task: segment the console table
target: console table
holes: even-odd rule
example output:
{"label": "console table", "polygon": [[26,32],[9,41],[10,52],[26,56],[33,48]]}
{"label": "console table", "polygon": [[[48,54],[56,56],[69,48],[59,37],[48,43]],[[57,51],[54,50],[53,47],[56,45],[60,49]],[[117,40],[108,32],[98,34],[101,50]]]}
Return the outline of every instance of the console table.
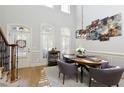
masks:
{"label": "console table", "polygon": [[52,66],[57,65],[58,58],[59,60],[60,58],[60,51],[48,51],[48,66]]}

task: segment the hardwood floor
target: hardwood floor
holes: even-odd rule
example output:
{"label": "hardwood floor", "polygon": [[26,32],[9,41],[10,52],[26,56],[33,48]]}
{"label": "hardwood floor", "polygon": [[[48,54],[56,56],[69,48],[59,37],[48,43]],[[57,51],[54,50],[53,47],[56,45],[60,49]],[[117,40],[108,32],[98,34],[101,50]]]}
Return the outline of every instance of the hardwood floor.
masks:
{"label": "hardwood floor", "polygon": [[[40,66],[38,67],[33,67],[27,68],[19,69],[19,79],[20,79],[26,82],[26,84],[27,82],[26,87],[39,87],[50,86],[49,79],[48,81],[47,76],[45,72],[46,72],[45,67],[44,66]],[[124,81],[124,77],[123,75],[121,79],[123,79]]]}
{"label": "hardwood floor", "polygon": [[40,87],[47,85],[45,84],[47,83],[43,82],[47,80],[48,83],[48,81],[45,73],[44,67],[42,66],[38,66],[40,67],[35,67],[25,68],[19,69],[19,77],[22,81],[23,80],[27,82],[27,87],[35,87],[42,86]]}

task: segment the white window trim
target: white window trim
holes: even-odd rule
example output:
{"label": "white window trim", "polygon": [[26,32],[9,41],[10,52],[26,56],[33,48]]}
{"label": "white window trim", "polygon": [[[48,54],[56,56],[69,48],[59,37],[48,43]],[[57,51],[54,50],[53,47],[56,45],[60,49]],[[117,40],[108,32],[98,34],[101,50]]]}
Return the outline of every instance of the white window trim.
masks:
{"label": "white window trim", "polygon": [[54,8],[54,5],[43,5],[50,8]]}
{"label": "white window trim", "polygon": [[[70,9],[70,5],[61,5],[61,11],[65,13],[70,14],[71,13]],[[65,7],[66,7],[66,8],[65,9]]]}
{"label": "white window trim", "polygon": [[[42,44],[40,44],[41,49],[40,50],[41,52],[40,53],[43,58],[46,59],[47,58],[47,53],[46,53],[46,50],[49,51],[49,49],[52,49],[53,47],[55,47],[55,29],[54,26],[51,25],[46,23],[41,24],[41,27],[40,27],[40,40],[42,41],[43,40],[43,35],[45,35],[47,39],[46,41],[47,41],[47,44],[46,44],[47,46],[46,46],[46,50],[45,50],[45,47],[43,45],[44,42],[42,42]],[[43,31],[43,28],[42,28],[43,26],[48,26],[48,27],[51,27],[53,30],[52,32],[45,32],[45,31]],[[48,42],[49,42],[48,38],[50,35],[53,41],[52,42],[53,43],[53,46],[52,47],[49,47],[49,45]],[[44,51],[45,50],[45,51]]]}
{"label": "white window trim", "polygon": [[[70,49],[71,43],[70,44],[71,37],[70,29],[69,32],[69,34],[65,34],[65,33],[68,29],[69,28],[63,28],[65,29],[61,28],[61,41],[62,39],[61,47],[62,45],[61,49],[62,53],[67,53],[67,54],[70,53]],[[66,45],[63,45],[63,41],[65,44]],[[66,43],[65,41],[66,39]],[[65,51],[66,51],[67,52],[65,52]]]}

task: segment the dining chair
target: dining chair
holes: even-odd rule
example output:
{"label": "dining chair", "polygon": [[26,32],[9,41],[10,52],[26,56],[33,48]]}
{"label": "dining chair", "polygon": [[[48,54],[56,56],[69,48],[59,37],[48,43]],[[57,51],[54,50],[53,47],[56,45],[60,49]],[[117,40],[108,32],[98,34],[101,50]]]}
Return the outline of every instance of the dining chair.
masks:
{"label": "dining chair", "polygon": [[76,77],[76,82],[78,82],[78,69],[76,65],[67,63],[62,60],[60,60],[56,63],[58,63],[59,73],[59,78],[61,73],[63,74],[63,83],[64,85],[65,76],[74,77]]}
{"label": "dining chair", "polygon": [[108,64],[110,63],[106,61],[107,62],[103,62],[100,66],[101,69],[114,68],[118,67],[116,66]]}
{"label": "dining chair", "polygon": [[75,54],[63,54],[62,57],[63,55],[63,60],[67,63],[74,63],[74,61],[64,57],[64,55],[75,56]]}
{"label": "dining chair", "polygon": [[119,82],[121,78],[124,71],[124,68],[113,67],[113,68],[102,69],[94,68],[89,68],[90,79],[89,82],[89,88],[91,86],[92,78],[96,81],[106,85],[109,87],[115,85],[118,87],[119,86]]}

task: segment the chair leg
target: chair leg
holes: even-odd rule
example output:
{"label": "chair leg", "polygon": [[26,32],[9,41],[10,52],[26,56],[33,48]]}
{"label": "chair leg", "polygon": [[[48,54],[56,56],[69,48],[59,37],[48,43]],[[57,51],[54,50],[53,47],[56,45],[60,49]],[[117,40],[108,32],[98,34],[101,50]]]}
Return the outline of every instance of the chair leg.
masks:
{"label": "chair leg", "polygon": [[91,87],[91,83],[92,81],[90,76],[89,81],[89,87]]}
{"label": "chair leg", "polygon": [[65,75],[64,73],[63,76],[63,84],[64,86]]}
{"label": "chair leg", "polygon": [[60,73],[59,71],[59,76],[58,76],[60,79]]}
{"label": "chair leg", "polygon": [[76,74],[76,82],[78,82],[78,74]]}
{"label": "chair leg", "polygon": [[81,78],[81,83],[83,83],[83,66],[81,66],[81,75],[80,80]]}
{"label": "chair leg", "polygon": [[117,84],[117,87],[119,87],[119,84]]}

